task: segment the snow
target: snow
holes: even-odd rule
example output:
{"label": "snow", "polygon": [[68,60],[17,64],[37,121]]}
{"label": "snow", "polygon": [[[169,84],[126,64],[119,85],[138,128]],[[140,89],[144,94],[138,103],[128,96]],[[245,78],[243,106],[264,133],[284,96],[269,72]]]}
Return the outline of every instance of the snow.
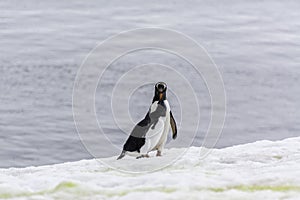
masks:
{"label": "snow", "polygon": [[[188,149],[169,149],[165,151],[162,157],[154,157],[142,159],[137,159],[127,156],[123,159],[116,161],[116,157],[107,158],[100,161],[95,159],[46,166],[19,168],[0,169],[0,199],[120,199],[124,200],[135,199],[263,199],[300,199],[300,137],[296,137],[274,142],[268,141],[263,141],[220,149],[213,149],[207,157],[201,159],[199,155],[203,148],[197,147],[192,147]],[[178,159],[166,167],[152,172],[144,172],[140,169],[148,169],[166,164],[164,160],[170,161],[174,158]],[[130,170],[136,169],[135,173],[125,172],[113,169],[111,167]]]}

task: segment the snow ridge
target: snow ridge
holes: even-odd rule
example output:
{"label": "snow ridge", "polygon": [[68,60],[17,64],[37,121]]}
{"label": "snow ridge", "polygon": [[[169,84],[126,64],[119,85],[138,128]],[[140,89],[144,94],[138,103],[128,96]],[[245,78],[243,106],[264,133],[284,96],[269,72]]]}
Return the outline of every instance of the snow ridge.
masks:
{"label": "snow ridge", "polygon": [[[300,137],[296,137],[274,142],[268,141],[263,141],[221,149],[213,149],[209,155],[204,159],[199,158],[200,147],[192,147],[188,149],[168,149],[162,157],[152,157],[148,159],[141,159],[137,160],[131,157],[127,157],[123,160],[115,161],[116,157],[104,159],[105,165],[95,159],[45,166],[21,168],[0,169],[0,199],[108,199],[223,199],[277,199],[299,199],[300,195]],[[126,173],[110,168],[107,164],[122,167],[129,166],[133,169],[138,169],[159,164],[173,156],[181,155],[180,152],[185,152],[176,162],[160,170],[147,173]]]}

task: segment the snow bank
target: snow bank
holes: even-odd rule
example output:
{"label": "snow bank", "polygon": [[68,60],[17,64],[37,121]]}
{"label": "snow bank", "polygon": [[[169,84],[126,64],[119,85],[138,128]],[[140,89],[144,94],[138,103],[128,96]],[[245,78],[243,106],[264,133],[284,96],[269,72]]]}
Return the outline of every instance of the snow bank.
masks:
{"label": "snow bank", "polygon": [[[269,141],[263,141],[221,149],[215,149],[203,160],[198,157],[201,147],[192,147],[187,149],[186,153],[170,166],[151,173],[125,173],[112,169],[96,160],[85,160],[48,166],[30,167],[19,169],[14,168],[6,169],[0,169],[0,199],[125,199],[225,199],[300,199],[300,137],[273,142]],[[127,156],[124,160],[116,161],[115,157],[105,159],[105,163],[117,164],[121,166],[133,166],[137,169],[156,163],[160,163],[175,155],[179,154],[185,149],[171,149],[166,151],[163,157],[152,157],[148,159],[135,159]]]}

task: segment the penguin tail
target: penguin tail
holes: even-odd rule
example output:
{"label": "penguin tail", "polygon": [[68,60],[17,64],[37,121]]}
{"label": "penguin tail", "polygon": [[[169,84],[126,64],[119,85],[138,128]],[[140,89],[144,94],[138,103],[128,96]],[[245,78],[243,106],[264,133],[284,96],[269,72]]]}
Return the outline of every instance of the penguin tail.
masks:
{"label": "penguin tail", "polygon": [[117,160],[121,159],[126,155],[126,151],[124,149],[122,152],[117,159]]}

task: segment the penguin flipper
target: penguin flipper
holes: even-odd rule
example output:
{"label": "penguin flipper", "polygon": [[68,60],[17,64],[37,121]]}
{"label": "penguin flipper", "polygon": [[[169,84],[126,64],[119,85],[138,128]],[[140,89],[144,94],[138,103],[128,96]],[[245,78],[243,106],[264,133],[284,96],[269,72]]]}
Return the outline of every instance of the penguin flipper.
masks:
{"label": "penguin flipper", "polygon": [[124,150],[123,150],[119,157],[118,156],[117,160],[121,159],[126,155],[126,151]]}
{"label": "penguin flipper", "polygon": [[172,131],[172,138],[175,139],[176,139],[177,135],[177,127],[176,122],[173,116],[171,110],[170,113],[170,123]]}

